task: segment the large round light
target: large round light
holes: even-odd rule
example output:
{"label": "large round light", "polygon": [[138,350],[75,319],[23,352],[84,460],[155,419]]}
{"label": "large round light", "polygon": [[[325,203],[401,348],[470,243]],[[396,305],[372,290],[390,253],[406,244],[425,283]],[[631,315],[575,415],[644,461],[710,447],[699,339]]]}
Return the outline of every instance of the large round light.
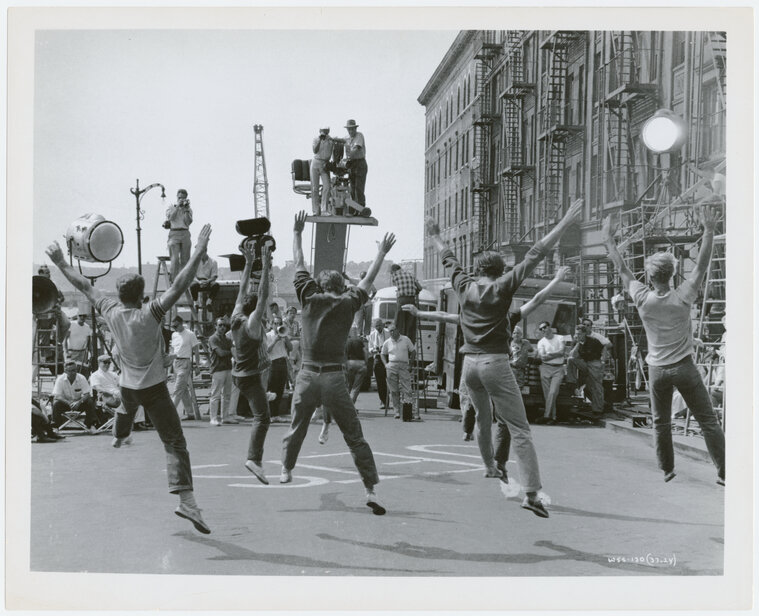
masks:
{"label": "large round light", "polygon": [[685,122],[668,109],[660,109],[644,123],[641,132],[641,137],[646,147],[650,150],[657,153],[670,152],[680,149],[684,144],[687,138],[687,132]]}
{"label": "large round light", "polygon": [[116,223],[107,220],[100,214],[85,214],[70,225],[66,233],[66,240],[72,256],[84,261],[109,263],[118,257],[123,247],[123,234],[120,228]]}

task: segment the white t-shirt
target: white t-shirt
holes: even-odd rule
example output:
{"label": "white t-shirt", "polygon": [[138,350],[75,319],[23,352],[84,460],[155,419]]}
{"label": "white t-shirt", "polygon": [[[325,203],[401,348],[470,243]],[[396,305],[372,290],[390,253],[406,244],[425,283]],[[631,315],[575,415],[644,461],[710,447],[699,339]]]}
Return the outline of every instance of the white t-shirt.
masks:
{"label": "white t-shirt", "polygon": [[[269,352],[269,359],[273,361],[273,360],[287,357],[287,351],[285,343],[283,339],[279,339]],[[266,333],[266,348],[268,349],[270,345],[274,342],[277,337],[276,331],[274,329]]]}
{"label": "white t-shirt", "polygon": [[675,363],[692,354],[693,350],[693,337],[691,321],[691,306],[696,300],[698,290],[691,281],[686,280],[678,287],[661,296],[639,281],[631,282],[629,291],[643,323],[648,343],[647,364],[654,366],[662,366]]}
{"label": "white t-shirt", "polygon": [[87,338],[91,335],[92,331],[90,327],[86,322],[81,326],[77,320],[71,324],[69,332],[68,345],[69,350],[84,350],[87,346]]}
{"label": "white t-shirt", "polygon": [[410,339],[404,335],[400,335],[397,341],[390,338],[383,343],[381,354],[388,356],[390,362],[403,362],[408,363],[410,352],[416,350]]}
{"label": "white t-shirt", "polygon": [[70,404],[75,402],[91,391],[87,380],[82,374],[77,373],[73,383],[69,382],[67,375],[63,374],[58,377],[55,383],[53,390],[54,398],[58,398],[67,402]]}
{"label": "white t-shirt", "polygon": [[[537,342],[538,353],[541,358],[546,354],[564,352],[565,348],[565,344],[564,337],[556,334],[550,339],[543,337]],[[548,360],[544,360],[543,363],[550,365],[564,365],[564,357],[558,357]]]}
{"label": "white t-shirt", "polygon": [[92,388],[102,393],[118,394],[120,393],[119,384],[119,376],[110,370],[106,371],[99,369],[92,373],[89,381]]}
{"label": "white t-shirt", "polygon": [[195,346],[200,345],[195,333],[185,327],[181,332],[173,332],[171,340],[171,344],[173,353],[178,359],[192,359],[192,351]]}

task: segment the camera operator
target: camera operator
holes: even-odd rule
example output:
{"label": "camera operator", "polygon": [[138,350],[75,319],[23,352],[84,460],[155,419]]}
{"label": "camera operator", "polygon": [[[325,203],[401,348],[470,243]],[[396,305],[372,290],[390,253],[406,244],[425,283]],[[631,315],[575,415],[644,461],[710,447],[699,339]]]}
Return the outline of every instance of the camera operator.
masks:
{"label": "camera operator", "polygon": [[169,230],[168,243],[169,254],[171,261],[171,281],[181,271],[190,259],[191,247],[191,238],[189,227],[193,220],[193,215],[187,190],[180,188],[177,192],[177,203],[169,207],[166,212],[166,220],[163,226]]}
{"label": "camera operator", "polygon": [[[330,215],[328,208],[328,201],[331,184],[329,171],[327,167],[333,152],[334,140],[329,136],[330,128],[319,128],[319,134],[313,141],[312,148],[314,156],[311,162],[311,167],[310,171],[312,190],[312,210],[314,215]],[[320,180],[322,184],[321,203],[319,190]]]}

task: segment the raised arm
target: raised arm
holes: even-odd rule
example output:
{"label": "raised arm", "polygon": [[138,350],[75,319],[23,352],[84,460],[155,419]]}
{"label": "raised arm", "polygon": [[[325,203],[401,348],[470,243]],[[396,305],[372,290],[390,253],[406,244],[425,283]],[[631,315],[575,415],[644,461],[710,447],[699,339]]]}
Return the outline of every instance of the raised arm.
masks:
{"label": "raised arm", "polygon": [[167,312],[187,290],[194,279],[203,254],[206,253],[207,247],[211,232],[211,225],[205,224],[201,230],[198,237],[194,252],[188,262],[175,278],[169,289],[160,297],[159,301],[163,309]]}
{"label": "raised arm", "polygon": [[701,211],[702,213],[702,221],[704,228],[701,245],[695,266],[688,278],[697,289],[700,286],[708,269],[713,245],[713,239],[716,222],[716,212],[714,208],[710,206],[704,206]]}
{"label": "raised arm", "polygon": [[391,250],[396,241],[393,233],[386,233],[379,245],[378,253],[364,278],[359,281],[357,287],[368,294],[379,271],[386,254]]}
{"label": "raised arm", "polygon": [[245,261],[244,269],[241,275],[238,294],[233,311],[233,314],[241,313],[243,301],[248,289],[252,268],[255,257],[253,249],[243,245],[242,251]]}
{"label": "raised arm", "polygon": [[402,305],[401,309],[412,314],[417,318],[421,320],[427,320],[431,321],[457,324],[461,321],[459,315],[442,311],[420,311],[417,307],[412,304]]}
{"label": "raised arm", "polygon": [[617,269],[620,275],[624,289],[629,293],[630,285],[635,279],[632,272],[625,263],[617,247],[616,241],[614,239],[614,235],[616,231],[616,224],[611,215],[604,218],[602,229],[602,234],[609,258]]}
{"label": "raised arm", "polygon": [[573,202],[563,217],[555,227],[539,241],[542,245],[544,250],[548,250],[553,247],[569,227],[581,213],[584,200],[581,198]]}
{"label": "raised arm", "polygon": [[265,314],[269,298],[270,282],[271,255],[269,246],[265,244],[262,248],[262,268],[261,279],[259,285],[256,307],[249,316],[246,325],[250,334],[255,335],[256,331],[260,325]]}
{"label": "raised arm", "polygon": [[92,305],[95,305],[104,295],[93,287],[91,283],[67,263],[58,242],[55,242],[46,249],[46,254],[73,286],[85,295]]}
{"label": "raised arm", "polygon": [[438,223],[433,218],[426,218],[425,225],[430,240],[439,254],[443,253],[447,249],[447,245],[443,241],[440,236],[440,231]]}
{"label": "raised arm", "polygon": [[524,319],[547,299],[559,283],[563,281],[570,268],[566,266],[562,266],[558,270],[551,282],[546,287],[540,291],[529,301],[520,307],[521,317]]}
{"label": "raised arm", "polygon": [[296,271],[302,270],[306,270],[302,245],[302,233],[305,227],[306,211],[302,210],[296,214],[294,226],[293,251]]}

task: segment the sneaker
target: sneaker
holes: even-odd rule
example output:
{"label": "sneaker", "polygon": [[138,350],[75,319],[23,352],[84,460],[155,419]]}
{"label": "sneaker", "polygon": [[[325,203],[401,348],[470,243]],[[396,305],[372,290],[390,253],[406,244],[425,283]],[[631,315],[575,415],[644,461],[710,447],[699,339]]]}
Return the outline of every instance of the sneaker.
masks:
{"label": "sneaker", "polygon": [[323,424],[321,431],[318,438],[320,444],[325,444],[327,441],[329,437],[329,424]]}
{"label": "sneaker", "polygon": [[464,433],[463,438],[464,441],[472,441],[474,438],[472,433]]}
{"label": "sneaker", "polygon": [[399,419],[400,418],[400,414],[398,413],[397,412],[394,416],[395,419]]}
{"label": "sneaker", "polygon": [[247,460],[245,463],[245,467],[253,474],[256,476],[256,477],[262,484],[269,485],[269,482],[264,473],[262,466],[258,464],[251,460]]}
{"label": "sneaker", "polygon": [[486,468],[484,475],[485,478],[502,478],[502,474],[500,470],[495,466],[491,466]]}
{"label": "sneaker", "polygon": [[210,422],[211,425],[216,426],[220,426],[222,422],[220,418],[217,416],[213,416],[215,417],[211,417]]}
{"label": "sneaker", "polygon": [[194,525],[195,529],[204,534],[210,534],[211,530],[202,518],[200,509],[196,507],[191,507],[183,503],[181,503],[175,510],[175,514],[180,517],[189,520]]}
{"label": "sneaker", "polygon": [[131,435],[121,438],[114,437],[111,444],[115,448],[119,448],[123,445],[130,445],[132,442],[132,436]]}
{"label": "sneaker", "polygon": [[538,500],[530,500],[529,497],[525,497],[521,505],[521,507],[532,511],[536,516],[548,519],[549,515],[543,504]]}
{"label": "sneaker", "polygon": [[496,467],[501,474],[500,480],[504,482],[504,483],[508,483],[508,477],[505,465],[505,463],[496,463]]}
{"label": "sneaker", "polygon": [[664,479],[665,483],[670,481],[676,477],[676,472],[675,474],[674,470],[669,472],[665,473]]}
{"label": "sneaker", "polygon": [[368,490],[366,494],[366,502],[367,506],[371,508],[374,515],[383,515],[386,513],[386,509],[382,505],[373,490]]}
{"label": "sneaker", "polygon": [[228,425],[239,424],[239,421],[235,420],[230,417],[226,417],[228,418],[223,418],[220,422],[221,424]]}
{"label": "sneaker", "polygon": [[292,474],[291,470],[289,470],[283,467],[280,474],[279,483],[284,484],[292,482]]}
{"label": "sneaker", "polygon": [[721,478],[718,477],[716,481],[717,485],[724,486],[725,486],[725,479]]}

